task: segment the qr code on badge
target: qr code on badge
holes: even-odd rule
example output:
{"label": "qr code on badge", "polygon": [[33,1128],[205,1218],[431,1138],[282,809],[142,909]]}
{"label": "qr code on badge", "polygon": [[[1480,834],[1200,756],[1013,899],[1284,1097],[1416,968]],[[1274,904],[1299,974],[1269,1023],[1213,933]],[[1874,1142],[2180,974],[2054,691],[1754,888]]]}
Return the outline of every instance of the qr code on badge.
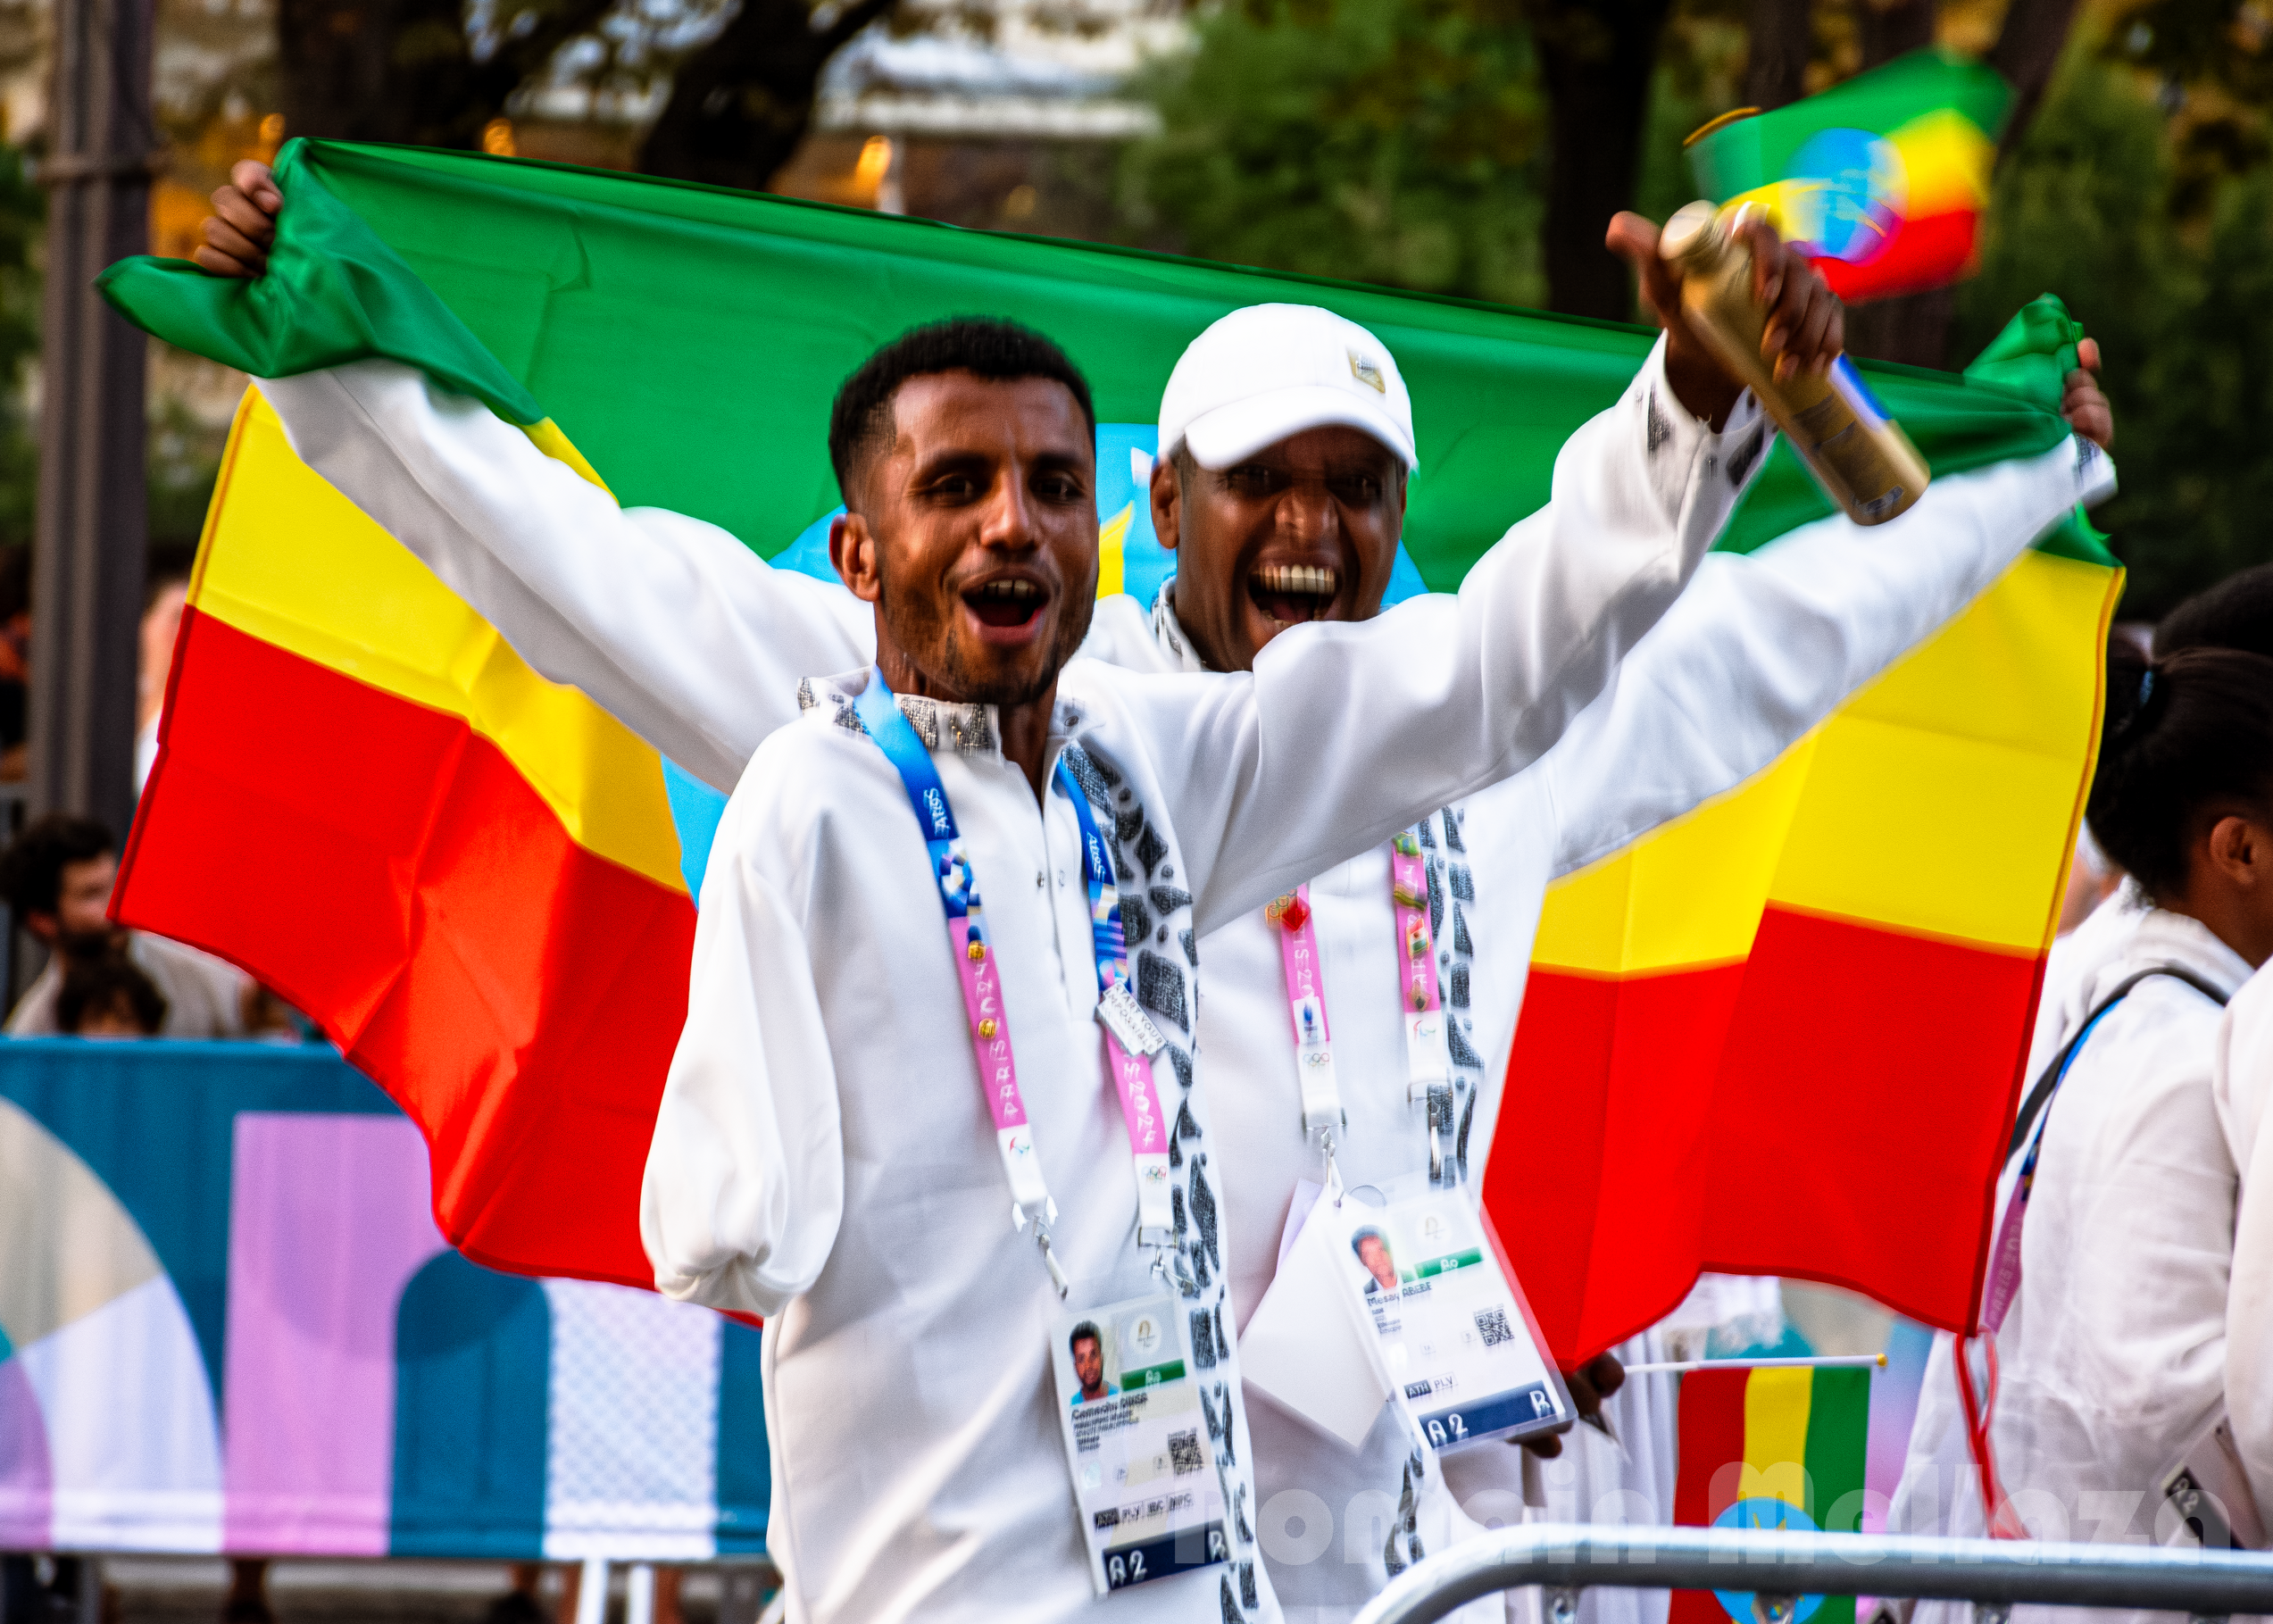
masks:
{"label": "qr code on badge", "polygon": [[1203,1462],[1196,1428],[1170,1435],[1168,1440],[1172,1472],[1178,1476],[1197,1472],[1203,1469]]}
{"label": "qr code on badge", "polygon": [[1488,1349],[1515,1339],[1504,1309],[1496,1307],[1478,1312],[1473,1318],[1485,1345]]}

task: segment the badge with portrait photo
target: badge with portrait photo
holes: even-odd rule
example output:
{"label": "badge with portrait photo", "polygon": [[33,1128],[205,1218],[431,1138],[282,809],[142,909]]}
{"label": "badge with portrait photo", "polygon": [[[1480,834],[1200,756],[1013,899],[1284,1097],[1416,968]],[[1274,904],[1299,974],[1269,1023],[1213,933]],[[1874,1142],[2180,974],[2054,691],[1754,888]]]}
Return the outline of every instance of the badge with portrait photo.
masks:
{"label": "badge with portrait photo", "polygon": [[[1051,1331],[1051,1357],[1078,1513],[1098,1595],[1225,1562],[1228,1554],[1222,1480],[1212,1463],[1209,1417],[1189,1356],[1188,1330],[1177,1299],[1161,1295],[1062,1315]],[[1228,1425],[1228,1403],[1217,1406]]]}
{"label": "badge with portrait photo", "polygon": [[1369,1312],[1390,1379],[1431,1445],[1445,1451],[1495,1437],[1513,1439],[1566,1429],[1576,1415],[1567,1388],[1544,1351],[1538,1328],[1484,1221],[1461,1189],[1432,1186],[1421,1174],[1375,1189],[1354,1190],[1330,1215],[1340,1240],[1336,1260]]}

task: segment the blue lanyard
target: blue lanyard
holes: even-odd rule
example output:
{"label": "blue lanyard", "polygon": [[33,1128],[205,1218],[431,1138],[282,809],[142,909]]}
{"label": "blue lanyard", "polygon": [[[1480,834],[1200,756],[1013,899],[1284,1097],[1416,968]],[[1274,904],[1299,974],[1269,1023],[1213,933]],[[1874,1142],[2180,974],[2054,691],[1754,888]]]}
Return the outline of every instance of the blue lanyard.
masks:
{"label": "blue lanyard", "polygon": [[2019,1202],[2025,1206],[2028,1197],[2049,1119],[2052,1101],[2098,1024],[2116,1008],[2120,1000],[2111,1000],[2092,1016],[2072,1042],[2055,1077],[2052,1091],[2047,1097],[2036,1132],[2032,1137],[2018,1178],[2017,1195]]}
{"label": "blue lanyard", "polygon": [[[979,914],[981,906],[975,879],[959,850],[960,834],[945,791],[926,746],[899,708],[880,669],[872,668],[869,683],[853,704],[857,714],[897,772],[920,827],[925,831],[943,904],[950,920]],[[1118,891],[1108,854],[1086,795],[1061,757],[1053,777],[1056,787],[1071,804],[1080,829],[1084,879],[1090,902],[1095,966],[1101,996],[1128,980],[1127,951]]]}
{"label": "blue lanyard", "polygon": [[[855,712],[896,772],[927,844],[970,1023],[973,1050],[1013,1196],[1013,1224],[1022,1231],[1030,1221],[1061,1297],[1069,1286],[1051,1247],[1049,1226],[1055,1220],[1018,1084],[996,966],[983,925],[983,905],[951,806],[930,754],[900,709],[880,668],[872,668],[868,684],[854,703]],[[1167,1169],[1168,1137],[1146,1058],[1161,1040],[1132,1053],[1109,1019],[1106,1042],[1130,1137],[1137,1189],[1139,1242],[1156,1246],[1173,1243]],[[1070,802],[1079,824],[1101,1005],[1127,984],[1127,954],[1118,891],[1112,879],[1111,859],[1082,790],[1061,757],[1053,778]],[[1120,991],[1119,1001],[1144,1022],[1127,990]]]}

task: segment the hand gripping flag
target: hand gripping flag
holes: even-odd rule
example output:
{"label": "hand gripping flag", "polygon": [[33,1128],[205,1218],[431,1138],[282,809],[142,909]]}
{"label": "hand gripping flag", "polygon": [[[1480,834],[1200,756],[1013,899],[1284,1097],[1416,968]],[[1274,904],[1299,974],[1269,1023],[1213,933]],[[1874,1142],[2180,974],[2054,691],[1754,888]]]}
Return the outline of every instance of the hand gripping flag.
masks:
{"label": "hand gripping flag", "polygon": [[1690,139],[1691,167],[1704,195],[1722,204],[1752,200],[1767,206],[1782,236],[1804,248],[1840,297],[1858,301],[1927,289],[1970,275],[1977,264],[1978,230],[2011,89],[1993,69],[1930,48],[1917,52],[1781,109],[1712,124]]}
{"label": "hand gripping flag", "polygon": [[[701,870],[703,830],[683,777],[578,694],[538,679],[483,621],[296,459],[254,396],[240,414],[203,545],[161,746],[116,904],[123,919],[219,951],[280,987],[400,1100],[429,1137],[438,1222],[470,1256],[504,1268],[645,1283],[637,1196],[655,1105],[683,1013],[693,912],[681,872]],[[1165,571],[1130,455],[1151,451],[1161,388],[1183,346],[1228,310],[1270,299],[1324,304],[1375,329],[1400,358],[1429,460],[1411,492],[1406,538],[1416,584],[1448,589],[1511,521],[1543,504],[1561,441],[1622,390],[1652,340],[1630,329],[1097,247],[1012,237],[712,189],[467,154],[293,143],[279,165],[287,203],[270,275],[251,284],[210,279],[181,262],[128,261],[104,276],[112,304],[158,336],[264,377],[387,355],[475,398],[630,504],[661,505],[712,521],[777,557],[837,505],[824,434],[833,391],[873,348],[918,321],[973,312],[1009,313],[1059,338],[1091,379],[1098,409],[1104,581],[1147,596]],[[2018,961],[2023,991],[1946,1041],[1988,1044],[1994,1096],[1966,1101],[1965,1145],[1997,1136],[2026,1037],[2026,987],[2049,922],[2088,758],[2098,637],[2115,576],[2105,553],[2054,537],[2040,558],[2065,591],[2032,583],[1986,620],[1977,639],[2002,693],[1990,754],[2036,762],[2027,795],[1999,810],[1996,854],[2030,923],[1995,962]],[[1872,383],[1941,472],[2043,451],[2066,434],[2057,418],[2011,395],[1917,371],[1879,370]],[[1932,825],[1908,833],[1922,867],[1974,822],[1979,751],[1925,760],[1946,795],[1921,800],[1916,753],[1876,759],[1866,745],[1828,818],[1878,787]],[[1726,544],[1753,549],[1832,510],[1780,447]],[[1832,1224],[1856,1246],[1816,1270],[1871,1286],[1881,1251],[1873,1190],[1857,1187],[1791,1231]],[[1499,1220],[1530,1280],[1529,1246],[1576,1249],[1593,1265],[1622,1263],[1587,1246],[1592,1212],[1537,1217],[1520,1204]],[[1586,1128],[1578,1153],[1624,1152],[1602,1124],[1608,1073],[1596,1056],[1542,1081]],[[1955,1325],[1969,1310],[1974,1241],[1939,1275],[1897,1282],[1910,1312]],[[1805,770],[1778,779],[1779,800],[1736,865],[1754,877],[1812,796]],[[1741,880],[1701,893],[1737,958],[1760,914]],[[1865,962],[1834,961],[1788,997],[1871,996]],[[1916,717],[1915,730],[1970,742],[1986,725],[1972,695]],[[1678,1058],[1700,1097],[1712,1088],[1717,1050],[1708,1031]],[[1880,1077],[1877,1049],[1859,1044],[1822,1083]],[[1694,1237],[1678,1233],[1657,1276],[1695,1272]],[[1927,1029],[1900,1058],[1953,1066]],[[1882,821],[1845,848],[1883,862]],[[1586,1043],[1619,1043],[1619,1022],[1589,1017]],[[1988,1198],[1980,1177],[1957,1204],[1960,1226]],[[1581,1278],[1563,1321],[1575,1333],[1590,1283]],[[1667,1236],[1626,1236],[1653,1258]]]}

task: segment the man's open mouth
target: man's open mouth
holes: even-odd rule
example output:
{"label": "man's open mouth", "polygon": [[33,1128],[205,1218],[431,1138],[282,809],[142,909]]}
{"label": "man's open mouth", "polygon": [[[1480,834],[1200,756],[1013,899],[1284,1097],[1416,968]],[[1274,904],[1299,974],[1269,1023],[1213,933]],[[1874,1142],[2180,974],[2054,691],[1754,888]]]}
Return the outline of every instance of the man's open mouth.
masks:
{"label": "man's open mouth", "polygon": [[1256,567],[1249,578],[1248,589],[1252,601],[1267,614],[1281,623],[1289,624],[1322,619],[1334,601],[1339,587],[1339,571],[1330,565],[1268,564]]}
{"label": "man's open mouth", "polygon": [[1027,625],[1047,603],[1047,593],[1035,582],[1020,578],[997,578],[985,582],[962,593],[963,601],[982,623],[991,628],[1013,629]]}

